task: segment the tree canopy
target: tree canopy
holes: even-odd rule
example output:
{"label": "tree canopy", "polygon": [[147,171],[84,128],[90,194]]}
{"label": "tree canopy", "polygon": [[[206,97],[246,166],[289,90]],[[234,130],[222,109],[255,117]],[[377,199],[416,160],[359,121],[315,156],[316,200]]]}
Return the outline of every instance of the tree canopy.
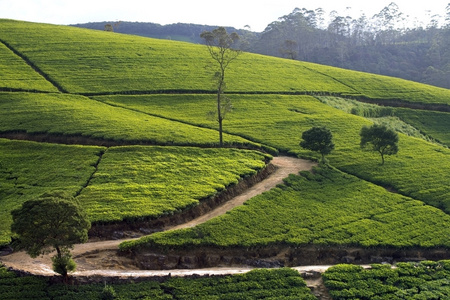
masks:
{"label": "tree canopy", "polygon": [[330,130],[325,127],[314,127],[302,133],[302,141],[300,142],[300,146],[306,149],[313,151],[319,152],[322,157],[321,161],[325,163],[325,155],[330,153],[334,148],[335,145],[332,141],[332,134]]}
{"label": "tree canopy", "polygon": [[82,243],[87,241],[88,237],[88,231],[91,225],[85,213],[78,204],[75,199],[64,199],[53,197],[47,197],[27,201],[19,208],[11,212],[13,220],[11,230],[18,238],[12,245],[17,249],[24,250],[32,257],[36,257],[40,255],[50,253],[56,249],[57,255],[53,259],[54,271],[67,277],[67,271],[73,270],[75,266],[70,254],[69,249],[76,243]]}
{"label": "tree canopy", "polygon": [[365,126],[361,129],[360,133],[361,139],[360,145],[362,149],[366,149],[380,153],[383,165],[385,161],[383,155],[392,155],[398,153],[398,134],[394,130],[390,129],[383,125],[374,124],[370,127]]}

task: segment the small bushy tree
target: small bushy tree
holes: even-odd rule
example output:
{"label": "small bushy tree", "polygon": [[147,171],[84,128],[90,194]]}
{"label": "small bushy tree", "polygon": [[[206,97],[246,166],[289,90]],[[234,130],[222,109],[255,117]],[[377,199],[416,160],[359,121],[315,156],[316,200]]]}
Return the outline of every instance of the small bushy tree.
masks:
{"label": "small bushy tree", "polygon": [[325,161],[325,155],[329,154],[334,148],[334,144],[332,141],[332,134],[330,130],[325,127],[314,127],[302,133],[302,141],[300,142],[300,146],[306,149],[319,152],[321,155],[321,162],[324,163]]}
{"label": "small bushy tree", "polygon": [[86,214],[81,208],[76,200],[72,198],[68,199],[64,199],[55,197],[46,197],[27,201],[19,208],[11,212],[13,221],[11,228],[12,233],[16,234],[18,239],[13,244],[14,248],[18,250],[25,250],[31,257],[35,257],[52,252],[56,250],[56,255],[52,258],[53,266],[53,270],[63,276],[67,279],[68,273],[75,270],[75,263],[72,259],[70,251],[74,244],[86,242],[88,238],[88,231],[91,225]]}
{"label": "small bushy tree", "polygon": [[112,300],[116,299],[117,295],[115,289],[111,286],[105,284],[105,286],[102,291],[101,295],[101,299],[104,300]]}
{"label": "small bushy tree", "polygon": [[54,272],[55,272],[62,275],[63,277],[67,278],[68,274],[69,273],[75,271],[76,267],[76,262],[72,259],[72,255],[68,249],[64,248],[62,249],[61,249],[59,254],[56,255],[51,258]]}
{"label": "small bushy tree", "polygon": [[384,155],[392,155],[398,153],[398,134],[394,130],[390,129],[383,125],[375,124],[369,127],[365,126],[361,129],[360,134],[361,139],[360,146],[363,149],[365,149],[378,152],[381,156],[382,162],[382,166],[385,162]]}

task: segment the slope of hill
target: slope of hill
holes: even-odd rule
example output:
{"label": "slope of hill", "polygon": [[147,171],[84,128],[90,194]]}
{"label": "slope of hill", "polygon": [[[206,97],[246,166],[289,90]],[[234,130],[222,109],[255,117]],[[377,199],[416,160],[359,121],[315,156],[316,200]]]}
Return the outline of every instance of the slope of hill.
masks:
{"label": "slope of hill", "polygon": [[[348,15],[340,16],[336,14],[325,24],[323,17],[324,10],[294,9],[292,13],[283,16],[268,25],[264,31],[259,33],[245,30],[227,29],[236,32],[246,40],[246,50],[250,52],[311,62],[366,72],[392,76],[448,88],[450,87],[450,76],[448,48],[450,44],[450,24],[440,24],[435,19],[433,23],[420,25],[416,23],[413,28],[404,28],[406,19],[402,19],[394,2],[370,19],[365,16],[353,19]],[[164,39],[186,41],[194,43],[203,43],[199,35],[205,30],[211,31],[212,26],[181,23],[166,25],[122,21],[124,22],[101,22],[73,25],[80,27],[101,30],[109,29],[117,32]]]}
{"label": "slope of hill", "polygon": [[[38,170],[40,161],[27,160],[28,167],[23,167],[23,155],[9,156],[11,149],[20,146],[13,141],[2,140],[0,182],[3,187],[0,194],[5,227],[1,231],[7,231],[10,211],[26,200],[44,193],[66,192],[83,200],[107,203],[110,196],[98,200],[99,195],[112,192],[119,208],[122,192],[128,203],[163,201],[159,205],[163,214],[173,214],[192,206],[192,201],[182,206],[174,206],[170,197],[165,198],[164,193],[175,193],[176,187],[190,194],[193,181],[209,192],[202,196],[218,193],[226,186],[255,172],[233,166],[235,177],[224,184],[202,179],[201,175],[180,176],[192,172],[192,166],[216,160],[246,162],[258,171],[267,158],[254,151],[241,150],[239,155],[231,158],[224,152],[192,151],[180,161],[172,159],[178,152],[164,151],[156,156],[157,163],[176,161],[170,168],[177,182],[164,192],[150,193],[156,186],[141,183],[142,178],[159,178],[162,171],[137,162],[151,161],[156,152],[148,145],[214,147],[218,146],[216,122],[206,119],[206,113],[214,108],[213,70],[206,47],[187,43],[153,39],[70,27],[0,19],[0,50],[5,59],[0,61],[0,70],[8,70],[0,81],[0,135],[8,139],[20,138],[92,145],[88,146],[70,146],[80,150],[72,158],[86,154],[90,163],[66,172],[68,177],[78,178],[84,185],[75,180],[70,189],[45,183],[45,177],[34,183],[20,185],[23,175]],[[228,95],[233,102],[234,110],[225,121],[226,146],[268,150],[274,155],[279,151],[317,160],[317,154],[298,147],[301,133],[313,126],[327,126],[333,133],[337,149],[328,157],[331,165],[365,180],[361,185],[371,194],[371,200],[351,198],[360,210],[347,226],[330,228],[330,235],[345,231],[344,245],[372,246],[373,227],[377,223],[367,221],[375,216],[381,224],[385,217],[387,229],[401,211],[405,220],[421,220],[422,216],[436,221],[419,226],[417,242],[409,243],[410,226],[398,231],[398,240],[385,232],[376,231],[381,245],[388,247],[448,247],[446,240],[435,238],[424,242],[429,232],[448,234],[450,150],[444,146],[404,135],[400,135],[400,151],[397,156],[389,157],[385,166],[380,166],[376,156],[362,152],[359,148],[359,131],[363,125],[369,125],[372,121],[329,106],[318,100],[319,96],[330,95],[385,104],[448,112],[450,108],[450,90],[399,79],[260,55],[245,53],[231,66],[227,76]],[[289,232],[289,239],[304,243],[334,244],[336,242],[318,237],[312,239],[300,224],[276,223],[279,232]],[[313,179],[326,190],[352,186],[355,180],[353,176],[331,173],[331,180]],[[127,205],[107,218],[117,221],[149,218],[149,214]],[[120,157],[123,170],[114,169],[102,155],[115,152],[126,154]],[[294,207],[312,199],[313,192],[304,193],[294,189]],[[219,172],[212,176],[217,179],[228,177],[230,165],[221,164],[211,167]],[[108,207],[96,206],[94,222],[108,213]],[[324,211],[332,204],[333,193],[323,193]],[[403,196],[387,196],[387,192],[374,184],[395,190]],[[44,145],[57,155],[65,156],[61,147]],[[26,147],[39,158],[39,143]],[[315,222],[332,222],[336,216],[327,215]],[[430,135],[443,129],[431,124]],[[275,192],[271,195],[282,202],[284,195]],[[182,240],[188,245],[194,243],[187,234]],[[9,232],[4,232],[2,243],[9,242]],[[384,208],[374,208],[370,201],[379,202]],[[383,216],[376,216],[372,210],[383,210]],[[398,203],[412,209],[399,210]],[[53,160],[45,155],[40,163]],[[122,148],[136,143],[142,147]],[[240,224],[244,235],[247,226]],[[448,118],[448,114],[442,113],[442,118]],[[102,145],[106,148],[91,148]],[[295,214],[307,213],[301,210]]]}
{"label": "slope of hill", "polygon": [[[186,43],[144,38],[113,33],[88,30],[69,27],[40,24],[35,24],[31,27],[26,23],[7,21],[1,21],[2,31],[1,41],[9,46],[49,77],[65,92],[90,95],[94,94],[121,93],[213,92],[211,75],[214,73],[206,67],[211,64],[205,47]],[[257,93],[324,93],[378,99],[399,100],[405,102],[430,103],[442,104],[448,110],[448,100],[449,90],[425,85],[409,81],[313,64],[245,53],[229,72],[227,82],[230,92]]]}

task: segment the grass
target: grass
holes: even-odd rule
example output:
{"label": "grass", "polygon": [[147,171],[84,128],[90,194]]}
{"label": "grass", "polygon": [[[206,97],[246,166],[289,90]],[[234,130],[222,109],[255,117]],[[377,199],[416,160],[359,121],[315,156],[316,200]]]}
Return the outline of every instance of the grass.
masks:
{"label": "grass", "polygon": [[351,71],[323,65],[313,65],[314,70],[322,74],[325,74],[358,92],[349,95],[357,98],[361,96],[373,99],[383,100],[387,102],[393,100],[403,102],[419,103],[425,105],[434,103],[439,104],[449,105],[448,96],[449,90],[398,78],[390,77],[355,71]]}
{"label": "grass", "polygon": [[21,141],[12,141],[0,138],[0,221],[0,246],[10,243],[10,225],[12,221],[10,211],[21,206],[23,202],[30,200],[45,194],[60,193],[73,196],[81,190],[95,170],[95,165],[104,148],[91,146],[71,146]]}
{"label": "grass", "polygon": [[449,247],[450,225],[450,216],[440,210],[413,199],[389,192],[380,187],[330,168],[315,169],[315,175],[304,171],[301,176],[291,175],[285,180],[286,186],[281,186],[251,199],[243,205],[226,214],[192,228],[158,233],[133,241],[124,242],[120,246],[120,250],[141,249],[188,249],[194,247],[210,246],[223,248],[236,247],[249,247],[275,245],[285,245],[295,247],[310,244],[373,247],[396,247],[400,248],[417,247],[429,248],[438,247]]}
{"label": "grass", "polygon": [[[128,143],[146,143],[164,145],[188,145],[209,146],[218,144],[218,131],[197,127],[133,111],[104,104],[79,95],[20,93],[0,93],[0,132],[26,132],[30,134],[43,133],[58,135],[89,137],[100,141],[107,140]],[[224,134],[225,144],[232,144],[239,145],[246,144],[256,148],[260,146],[241,138]]]}
{"label": "grass", "polygon": [[372,299],[389,300],[412,299],[448,299],[450,295],[449,279],[450,275],[450,261],[444,260],[439,262],[425,261],[418,263],[399,263],[392,267],[389,265],[381,265],[375,264],[367,269],[354,265],[337,265],[330,268],[323,274],[324,282],[329,291],[332,298],[337,300],[352,299]]}
{"label": "grass", "polygon": [[432,137],[435,140],[450,147],[450,130],[448,130],[450,127],[450,113],[429,111],[419,110],[414,110],[403,108],[396,108],[396,115],[403,120],[409,124],[410,124],[428,136]]}
{"label": "grass", "polygon": [[92,222],[105,222],[154,218],[186,209],[199,203],[199,201],[214,195],[228,186],[236,183],[244,177],[253,175],[265,166],[265,160],[270,157],[255,151],[231,149],[207,149],[187,147],[122,146],[109,148],[89,146],[72,146],[0,139],[0,202],[1,206],[0,215],[0,246],[9,243],[10,239],[11,210],[19,207],[24,202],[42,195],[55,193],[71,196],[77,196]]}
{"label": "grass", "polygon": [[3,300],[41,299],[68,300],[88,299],[92,300],[103,299],[110,299],[104,297],[106,288],[115,294],[114,299],[212,299],[281,299],[317,299],[306,286],[305,282],[297,271],[285,268],[273,270],[256,269],[244,274],[221,276],[215,276],[199,278],[169,278],[159,282],[155,280],[145,280],[140,282],[120,283],[97,283],[72,285],[51,283],[51,280],[42,277],[26,276],[20,277],[0,265],[0,292]]}
{"label": "grass", "polygon": [[9,49],[0,41],[0,74],[2,74],[0,78],[0,90],[20,90],[29,91],[33,90],[37,91],[56,92],[57,90],[53,85],[35,71],[25,62],[12,51]]}
{"label": "grass", "polygon": [[[387,157],[385,166],[380,166],[381,159],[376,153],[364,152],[359,147],[360,139],[359,132],[362,126],[372,124],[369,120],[329,106],[310,96],[264,95],[230,95],[233,102],[234,109],[223,123],[226,132],[242,136],[250,140],[276,148],[282,151],[310,158],[319,159],[318,154],[304,150],[299,147],[302,132],[314,126],[325,126],[331,130],[336,148],[328,157],[330,163],[345,171],[375,183],[394,188],[403,194],[424,201],[449,213],[450,209],[448,183],[450,179],[447,171],[450,167],[450,149],[415,138],[401,135],[398,155]],[[214,123],[206,119],[203,113],[206,107],[213,107],[211,96],[205,95],[169,95],[123,96],[101,96],[96,99],[116,105],[175,119],[200,126],[213,127]],[[183,114],[185,108],[190,114]]]}
{"label": "grass", "polygon": [[[335,171],[310,178],[306,175],[288,179],[289,187],[275,190],[269,194],[275,200],[260,205],[266,209],[256,214],[247,205],[215,221],[221,228],[208,225],[180,233],[180,239],[170,243],[190,244],[205,243],[232,245],[244,243],[255,244],[286,243],[299,246],[303,243],[376,245],[402,247],[416,246],[420,247],[449,246],[442,238],[448,236],[450,205],[449,183],[450,149],[401,134],[399,155],[387,158],[385,166],[380,166],[377,154],[362,152],[359,148],[359,132],[361,127],[373,123],[363,117],[381,113],[390,116],[392,109],[368,109],[364,105],[362,117],[333,108],[306,94],[316,95],[337,95],[385,101],[410,102],[425,106],[449,105],[450,91],[404,80],[277,58],[244,53],[230,68],[226,78],[234,108],[224,123],[226,145],[280,150],[285,153],[316,159],[318,155],[300,148],[299,143],[302,132],[314,126],[326,126],[332,131],[336,148],[328,157],[330,164],[358,177],[397,191],[402,195],[393,195],[366,182]],[[31,135],[38,134],[91,138],[91,142],[114,141],[118,144],[145,144],[214,147],[218,144],[217,123],[206,118],[207,111],[214,110],[212,75],[211,61],[205,46],[68,27],[0,19],[0,51],[0,70],[6,74],[0,81],[0,133],[26,132]],[[49,190],[60,189],[61,181],[49,175],[56,166],[81,161],[80,178],[65,167],[58,167],[69,183],[66,190],[72,194],[87,179],[102,151],[106,151],[98,170],[81,196],[94,219],[104,221],[158,216],[193,205],[198,199],[186,197],[182,200],[166,197],[171,191],[160,190],[158,195],[153,194],[157,184],[150,148],[129,147],[106,149],[98,147],[59,148],[45,144],[46,154],[39,163],[27,157],[41,155],[40,147],[23,144],[23,152],[17,151],[18,157],[3,159],[12,155],[7,145],[1,157],[2,166],[9,161],[3,172],[2,201],[7,201],[1,220],[9,218],[9,206],[19,205],[19,194],[11,184],[15,170],[25,174],[29,164],[35,173],[41,163],[43,178],[26,185],[30,197],[46,192],[48,187],[39,181],[47,180],[56,185]],[[225,153],[214,153],[230,163],[219,167],[211,161],[200,163],[206,166],[205,190],[190,187],[197,195],[208,195],[256,169],[245,164],[240,170]],[[398,117],[444,144],[448,139],[448,114],[406,110],[397,108]],[[171,190],[181,191],[175,172],[186,169],[176,167],[178,161],[166,152],[165,159],[175,162],[165,169],[154,161],[173,181]],[[27,63],[34,65],[63,91],[59,93],[39,93],[56,91],[53,86],[42,79]],[[298,215],[307,214],[311,223],[299,224],[297,219],[283,215],[293,211]],[[167,200],[145,210],[148,195]],[[228,173],[222,177],[213,170],[238,169],[235,178]],[[305,185],[307,198],[298,197],[297,180]],[[233,228],[223,222],[236,213],[241,219],[231,219]],[[316,211],[297,211],[299,203]],[[277,211],[271,218],[266,217],[264,211]],[[323,190],[320,199],[310,191]],[[331,215],[342,208],[342,218]],[[290,222],[279,223],[280,215]],[[402,238],[396,240],[391,235],[392,231]],[[328,181],[327,175],[343,185]],[[405,195],[439,208],[430,207]],[[323,215],[323,219],[317,218],[317,211]],[[120,203],[128,208],[120,211]]]}
{"label": "grass", "polygon": [[376,123],[381,123],[398,131],[407,135],[424,139],[428,141],[437,142],[450,147],[450,132],[446,129],[450,127],[450,114],[445,112],[431,111],[415,109],[401,108],[397,108],[375,105],[344,98],[327,96],[322,96],[317,98],[322,102],[345,112],[365,117]]}
{"label": "grass", "polygon": [[[188,43],[162,40],[63,26],[22,22],[9,20],[0,20],[0,39],[5,41],[45,73],[65,91],[86,94],[123,92],[132,93],[141,92],[194,91],[213,91],[212,78],[215,70],[210,68],[211,62],[206,47]],[[382,99],[390,99],[427,104],[434,103],[448,105],[449,90],[430,86],[409,81],[314,64],[247,53],[245,53],[230,67],[226,81],[230,91],[250,93],[258,92],[336,94]]]}
{"label": "grass", "polygon": [[200,201],[213,196],[230,185],[236,184],[244,177],[254,175],[265,166],[265,159],[269,157],[259,152],[233,149],[207,149],[184,147],[168,147],[124,146],[109,148],[104,154],[97,170],[89,184],[83,191],[78,199],[86,210],[90,219],[95,222],[129,221],[154,218],[173,214],[199,204]]}

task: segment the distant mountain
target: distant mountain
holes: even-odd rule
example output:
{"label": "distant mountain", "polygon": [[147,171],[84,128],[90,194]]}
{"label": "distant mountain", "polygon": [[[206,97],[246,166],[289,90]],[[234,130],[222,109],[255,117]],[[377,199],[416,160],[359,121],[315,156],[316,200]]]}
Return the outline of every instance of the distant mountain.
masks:
{"label": "distant mountain", "polygon": [[[201,43],[202,41],[199,35],[204,31],[211,31],[218,26],[203,25],[183,23],[179,23],[166,25],[161,25],[156,23],[134,22],[90,22],[92,23],[77,24],[71,26],[91,29],[102,30],[111,30],[115,32],[142,36],[163,39],[182,41],[194,43]],[[236,32],[240,35],[248,34],[248,31],[244,30],[239,30],[232,27],[226,27],[228,32]]]}

